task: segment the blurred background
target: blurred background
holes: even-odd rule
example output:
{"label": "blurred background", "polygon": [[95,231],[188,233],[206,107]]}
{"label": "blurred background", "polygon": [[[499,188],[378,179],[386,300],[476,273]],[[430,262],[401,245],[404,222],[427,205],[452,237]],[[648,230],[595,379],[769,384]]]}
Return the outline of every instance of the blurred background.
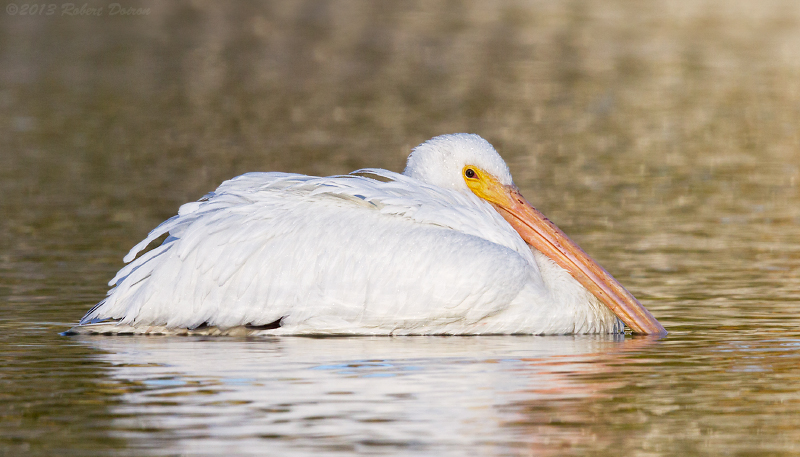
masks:
{"label": "blurred background", "polygon": [[[746,452],[792,452],[798,445],[797,358],[800,240],[800,3],[794,0],[679,0],[666,2],[622,0],[504,1],[293,1],[221,3],[208,1],[145,2],[120,2],[129,14],[113,14],[112,4],[92,1],[70,4],[3,3],[0,15],[0,347],[1,442],[13,453],[70,448],[84,452],[120,444],[99,421],[128,388],[103,380],[109,362],[97,360],[98,348],[58,336],[102,298],[125,252],[185,202],[198,199],[227,179],[248,171],[283,171],[329,176],[371,166],[401,171],[412,147],[435,135],[457,132],[479,133],[500,151],[525,195],[633,292],[672,333],[659,349],[639,356],[666,370],[639,402],[679,402],[656,419],[633,412],[613,422],[598,409],[574,430],[602,436],[609,426],[620,434],[601,448],[643,450],[624,435],[633,423],[664,444],[678,440],[688,453],[725,449]],[[723,398],[742,391],[769,393],[757,401],[747,395],[719,410]],[[560,404],[537,417],[548,424],[564,410]],[[679,435],[685,423],[698,417],[693,438]],[[748,343],[764,349],[752,359]]]}

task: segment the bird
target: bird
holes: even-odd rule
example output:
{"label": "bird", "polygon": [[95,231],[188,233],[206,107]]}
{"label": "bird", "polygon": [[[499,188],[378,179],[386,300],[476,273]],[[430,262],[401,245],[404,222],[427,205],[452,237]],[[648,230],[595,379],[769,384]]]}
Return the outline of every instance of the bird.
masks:
{"label": "bird", "polygon": [[[666,330],[636,298],[521,195],[504,160],[490,143],[476,134],[458,133],[437,136],[412,149],[402,174],[372,167],[344,175],[320,177],[280,172],[250,172],[229,180],[197,201],[181,205],[178,214],[159,225],[124,257],[125,266],[109,281],[110,291],[67,333],[229,335],[431,335],[624,333],[626,324],[632,333],[666,335]],[[147,251],[149,244],[166,235],[161,244]]]}

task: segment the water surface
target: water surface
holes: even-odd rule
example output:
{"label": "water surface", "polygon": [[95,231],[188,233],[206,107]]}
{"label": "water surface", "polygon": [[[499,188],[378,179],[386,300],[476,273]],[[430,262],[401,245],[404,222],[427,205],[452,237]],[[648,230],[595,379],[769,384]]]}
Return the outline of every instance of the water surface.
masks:
{"label": "water surface", "polygon": [[[0,447],[3,455],[305,455],[310,453],[384,455],[718,455],[796,455],[800,450],[800,194],[800,3],[789,1],[582,1],[384,3],[321,1],[230,4],[224,11],[200,2],[134,3],[151,11],[137,16],[105,16],[25,16],[0,12]],[[434,135],[463,131],[479,133],[499,148],[524,194],[632,291],[671,332],[664,340],[634,337],[284,338],[268,339],[59,336],[103,296],[126,251],[185,202],[197,199],[226,179],[248,171],[273,170],[328,175],[370,166],[400,171],[410,148]]]}

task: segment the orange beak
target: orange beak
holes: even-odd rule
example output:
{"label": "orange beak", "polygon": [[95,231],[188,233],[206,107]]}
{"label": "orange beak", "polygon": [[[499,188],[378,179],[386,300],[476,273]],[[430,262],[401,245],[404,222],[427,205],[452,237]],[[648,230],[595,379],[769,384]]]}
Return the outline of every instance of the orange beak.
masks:
{"label": "orange beak", "polygon": [[598,264],[562,231],[540,212],[527,202],[515,186],[505,186],[496,181],[494,177],[474,167],[468,167],[477,172],[475,179],[466,179],[468,186],[480,197],[491,203],[504,218],[520,235],[527,243],[547,256],[559,265],[602,302],[635,333],[666,335],[667,331],[641,303],[610,274]]}

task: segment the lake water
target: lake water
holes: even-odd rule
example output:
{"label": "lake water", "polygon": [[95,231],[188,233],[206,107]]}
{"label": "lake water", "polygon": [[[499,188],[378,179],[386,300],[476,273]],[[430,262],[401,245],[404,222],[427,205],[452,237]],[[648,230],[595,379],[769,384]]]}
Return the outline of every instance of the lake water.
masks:
{"label": "lake water", "polygon": [[[60,3],[52,14],[22,15],[22,1],[0,13],[0,454],[5,455],[374,455],[797,455],[800,450],[800,5],[797,1],[570,1],[515,2],[448,1],[386,3],[329,1],[211,4],[203,2],[129,3],[142,14],[111,15],[111,4],[89,3],[100,15],[66,15]],[[435,135],[462,131],[480,133],[500,150],[524,194],[635,294],[671,332],[666,338],[576,336],[532,337],[281,338],[271,339],[59,336],[102,298],[125,252],[186,201],[196,200],[224,180],[247,171],[279,170],[329,176],[368,166],[401,171],[410,148]]]}

